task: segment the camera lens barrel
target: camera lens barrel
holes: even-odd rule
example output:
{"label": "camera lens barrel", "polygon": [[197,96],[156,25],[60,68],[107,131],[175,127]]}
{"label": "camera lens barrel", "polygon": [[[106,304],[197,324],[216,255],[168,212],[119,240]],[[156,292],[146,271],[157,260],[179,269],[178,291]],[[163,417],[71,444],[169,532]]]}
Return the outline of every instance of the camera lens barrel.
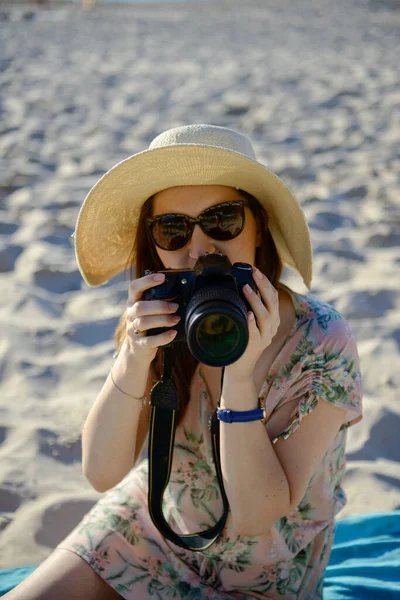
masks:
{"label": "camera lens barrel", "polygon": [[202,288],[194,294],[187,306],[185,324],[188,347],[195,358],[205,364],[216,367],[229,365],[236,361],[244,352],[248,343],[247,308],[236,290],[229,287],[215,285],[215,286]]}

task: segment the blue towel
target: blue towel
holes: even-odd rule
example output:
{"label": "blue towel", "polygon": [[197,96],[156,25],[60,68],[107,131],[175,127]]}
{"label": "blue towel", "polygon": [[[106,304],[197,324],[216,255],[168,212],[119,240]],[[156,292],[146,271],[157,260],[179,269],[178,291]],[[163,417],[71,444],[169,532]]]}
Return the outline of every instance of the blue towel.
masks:
{"label": "blue towel", "polygon": [[36,569],[38,565],[33,565],[31,566],[23,566],[6,570],[0,571],[0,596],[4,595],[18,585],[22,581],[26,578]]}
{"label": "blue towel", "polygon": [[[337,520],[335,529],[334,542],[328,566],[325,573],[323,595],[324,600],[400,600],[400,511],[394,511],[389,513],[380,513],[366,514]],[[0,571],[0,596],[11,590],[31,573],[39,565],[31,565]]]}
{"label": "blue towel", "polygon": [[337,520],[335,529],[334,542],[328,566],[325,572],[323,594],[323,600],[400,600],[400,510],[387,513],[365,514]]}

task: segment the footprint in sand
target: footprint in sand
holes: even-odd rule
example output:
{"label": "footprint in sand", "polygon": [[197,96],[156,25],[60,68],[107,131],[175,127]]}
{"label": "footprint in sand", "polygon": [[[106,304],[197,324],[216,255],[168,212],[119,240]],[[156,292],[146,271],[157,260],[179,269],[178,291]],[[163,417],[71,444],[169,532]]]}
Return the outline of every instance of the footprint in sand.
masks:
{"label": "footprint in sand", "polygon": [[78,499],[69,499],[49,506],[44,510],[40,525],[35,533],[35,542],[41,545],[53,548],[68,535],[84,516],[94,505],[93,501]]}
{"label": "footprint in sand", "polygon": [[73,442],[63,443],[58,443],[58,435],[53,432],[53,431],[45,429],[38,429],[39,454],[48,456],[64,464],[71,464],[75,462],[81,462],[82,458],[82,448],[80,439]]}

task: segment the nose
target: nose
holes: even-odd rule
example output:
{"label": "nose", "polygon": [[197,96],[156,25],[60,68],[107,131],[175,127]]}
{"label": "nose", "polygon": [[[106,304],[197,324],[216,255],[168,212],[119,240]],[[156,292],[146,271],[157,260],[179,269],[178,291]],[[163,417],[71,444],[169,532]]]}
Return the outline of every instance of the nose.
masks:
{"label": "nose", "polygon": [[189,257],[194,260],[196,260],[207,252],[210,254],[216,253],[217,249],[215,245],[215,241],[210,237],[204,233],[198,224],[196,224],[193,231],[191,238],[189,242]]}

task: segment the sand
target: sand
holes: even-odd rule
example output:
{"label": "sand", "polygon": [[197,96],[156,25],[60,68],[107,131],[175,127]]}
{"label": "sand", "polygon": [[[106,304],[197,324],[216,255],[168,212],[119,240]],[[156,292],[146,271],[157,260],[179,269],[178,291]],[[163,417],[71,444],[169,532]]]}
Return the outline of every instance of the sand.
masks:
{"label": "sand", "polygon": [[[287,183],[302,203],[309,223],[314,247],[314,278],[311,293],[335,306],[350,323],[358,342],[365,392],[363,421],[349,430],[344,488],[349,501],[338,517],[400,508],[400,417],[399,394],[400,299],[399,295],[400,233],[398,40],[400,12],[395,2],[327,0],[212,1],[165,4],[97,5],[91,10],[82,10],[79,4],[50,2],[46,7],[20,3],[1,3],[0,101],[0,314],[2,335],[0,341],[0,568],[41,563],[99,498],[81,472],[81,429],[113,362],[113,332],[127,299],[128,279],[122,275],[100,288],[88,288],[77,269],[71,236],[82,200],[95,182],[117,162],[147,147],[153,136],[170,127],[192,123],[211,123],[236,128],[251,136],[259,158]],[[287,269],[283,281],[299,292],[306,291],[299,277]]]}

